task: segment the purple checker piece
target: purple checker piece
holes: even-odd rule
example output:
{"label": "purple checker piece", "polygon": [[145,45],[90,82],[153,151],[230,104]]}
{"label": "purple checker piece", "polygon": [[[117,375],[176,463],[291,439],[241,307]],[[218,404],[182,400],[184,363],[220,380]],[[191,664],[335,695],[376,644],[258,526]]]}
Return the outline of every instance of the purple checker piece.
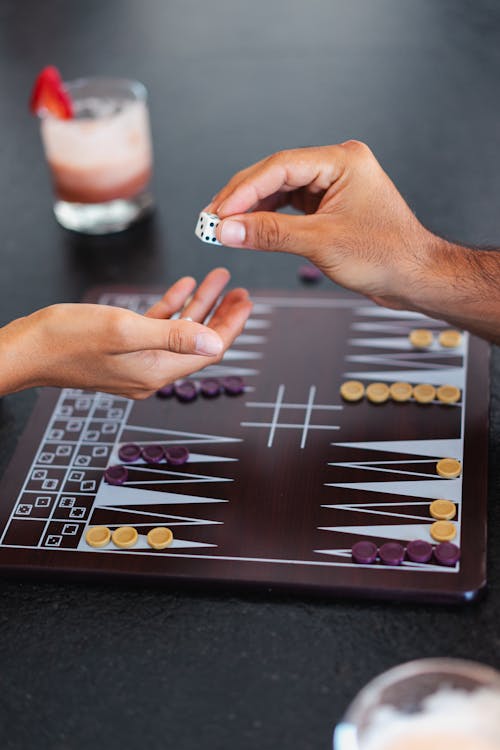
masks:
{"label": "purple checker piece", "polygon": [[380,559],[383,564],[393,566],[401,565],[405,556],[405,549],[402,544],[395,542],[387,542],[380,547],[379,552]]}
{"label": "purple checker piece", "polygon": [[164,453],[168,464],[173,465],[179,465],[183,464],[187,462],[189,458],[189,450],[184,446],[178,445],[166,446]]}
{"label": "purple checker piece", "polygon": [[442,542],[435,547],[434,554],[435,559],[440,565],[452,567],[460,560],[460,551],[459,547],[451,542]]}
{"label": "purple checker piece", "polygon": [[153,444],[151,445],[146,445],[142,447],[141,451],[143,459],[148,463],[159,463],[163,460],[165,456],[163,447],[159,445]]}
{"label": "purple checker piece", "polygon": [[304,264],[299,267],[298,271],[298,275],[301,280],[307,283],[316,283],[320,281],[323,276],[322,272],[315,266],[311,264]]}
{"label": "purple checker piece", "polygon": [[431,544],[424,540],[413,540],[408,543],[406,551],[407,557],[411,562],[420,563],[426,563],[430,561],[433,552],[433,548]]}
{"label": "purple checker piece", "polygon": [[208,398],[212,398],[218,396],[221,392],[222,388],[219,379],[208,379],[208,378],[201,381],[200,387],[200,391],[202,395]]}
{"label": "purple checker piece", "polygon": [[372,564],[376,562],[378,550],[377,545],[372,542],[363,540],[355,543],[352,548],[351,551],[353,561],[359,564]]}
{"label": "purple checker piece", "polygon": [[223,387],[227,395],[234,396],[243,393],[245,388],[243,379],[238,376],[229,376],[222,379]]}
{"label": "purple checker piece", "polygon": [[193,382],[185,381],[175,385],[174,388],[175,394],[180,401],[185,402],[189,402],[195,400],[197,397],[197,391],[196,387]]}
{"label": "purple checker piece", "polygon": [[126,467],[121,465],[116,465],[106,468],[104,475],[105,480],[108,484],[115,485],[123,485],[127,481],[128,477],[128,471]]}
{"label": "purple checker piece", "polygon": [[134,444],[127,444],[120,447],[118,454],[120,459],[124,463],[132,463],[138,460],[141,456],[141,449],[138,445]]}
{"label": "purple checker piece", "polygon": [[156,392],[156,396],[160,398],[165,398],[163,399],[169,398],[173,395],[174,391],[174,385],[172,384],[167,384],[161,388]]}

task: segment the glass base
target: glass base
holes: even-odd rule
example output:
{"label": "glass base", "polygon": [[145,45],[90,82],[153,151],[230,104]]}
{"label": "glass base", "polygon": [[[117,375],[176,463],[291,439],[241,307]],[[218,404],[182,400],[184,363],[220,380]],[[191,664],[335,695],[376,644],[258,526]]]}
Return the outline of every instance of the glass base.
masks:
{"label": "glass base", "polygon": [[154,206],[152,194],[148,192],[144,192],[130,199],[118,199],[99,204],[90,204],[76,203],[59,200],[54,204],[54,211],[56,218],[60,225],[67,229],[86,234],[96,235],[113,233],[123,231],[142,218],[150,214]]}

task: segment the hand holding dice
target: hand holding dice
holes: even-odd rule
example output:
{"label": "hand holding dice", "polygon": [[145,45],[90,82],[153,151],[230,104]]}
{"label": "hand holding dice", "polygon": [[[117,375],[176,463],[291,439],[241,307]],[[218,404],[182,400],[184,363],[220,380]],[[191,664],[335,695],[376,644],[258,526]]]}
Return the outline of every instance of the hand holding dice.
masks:
{"label": "hand holding dice", "polygon": [[[367,146],[358,142],[351,141],[340,145],[309,148],[279,152],[236,174],[200,215],[196,229],[196,235],[206,243],[287,252],[305,256],[334,281],[346,287],[397,306],[407,286],[408,274],[415,274],[412,246],[421,246],[426,253],[432,236],[417,220]],[[288,205],[304,213],[300,216],[277,211]]]}

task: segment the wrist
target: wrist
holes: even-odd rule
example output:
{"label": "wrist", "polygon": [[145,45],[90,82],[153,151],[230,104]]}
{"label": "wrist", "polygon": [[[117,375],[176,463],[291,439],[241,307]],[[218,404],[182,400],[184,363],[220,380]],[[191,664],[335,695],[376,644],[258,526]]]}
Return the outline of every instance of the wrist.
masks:
{"label": "wrist", "polygon": [[0,395],[5,395],[39,385],[39,369],[40,357],[37,353],[33,335],[34,323],[33,315],[16,320],[0,329]]}
{"label": "wrist", "polygon": [[450,307],[454,302],[453,298],[456,288],[451,284],[453,277],[463,263],[463,249],[424,229],[423,233],[414,249],[405,276],[402,280],[404,286],[403,297],[406,308],[430,315],[435,314],[439,316],[450,312]]}

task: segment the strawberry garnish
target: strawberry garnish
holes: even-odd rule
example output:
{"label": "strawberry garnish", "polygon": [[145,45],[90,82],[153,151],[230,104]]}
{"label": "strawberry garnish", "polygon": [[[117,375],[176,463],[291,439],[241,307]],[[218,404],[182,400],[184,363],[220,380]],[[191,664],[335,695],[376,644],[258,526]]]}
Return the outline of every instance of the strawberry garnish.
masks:
{"label": "strawberry garnish", "polygon": [[41,71],[36,80],[33,89],[30,100],[30,108],[33,114],[40,116],[48,114],[61,119],[68,119],[73,117],[73,108],[71,99],[65,88],[58,70],[52,66],[48,66]]}

